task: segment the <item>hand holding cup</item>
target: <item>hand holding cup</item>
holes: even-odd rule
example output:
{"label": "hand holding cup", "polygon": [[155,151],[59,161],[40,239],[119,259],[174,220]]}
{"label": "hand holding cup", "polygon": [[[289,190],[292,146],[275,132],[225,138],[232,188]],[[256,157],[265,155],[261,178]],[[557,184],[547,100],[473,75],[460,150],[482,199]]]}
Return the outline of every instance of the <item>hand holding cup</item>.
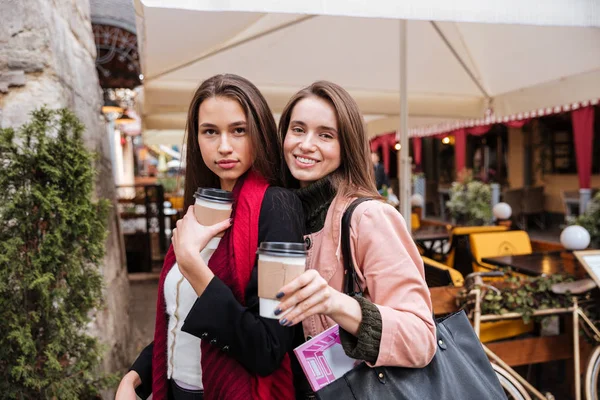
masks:
{"label": "hand holding cup", "polygon": [[306,271],[301,275],[281,288],[277,296],[281,301],[277,310],[275,310],[275,314],[283,316],[280,320],[280,324],[286,326],[291,326],[301,322],[310,316],[318,314],[330,316],[337,310],[338,304],[338,298],[341,293],[330,287],[323,277],[316,270],[312,269]]}
{"label": "hand holding cup", "polygon": [[258,280],[259,312],[262,317],[275,319],[279,319],[282,315],[279,313],[275,313],[279,306],[279,300],[277,296],[278,291],[284,285],[292,281],[302,274],[305,270],[306,258],[305,243],[269,242],[261,243],[257,252],[258,256]]}
{"label": "hand holding cup", "polygon": [[192,268],[200,257],[200,253],[206,246],[212,238],[229,228],[232,222],[229,218],[216,224],[209,226],[203,226],[198,222],[194,213],[194,207],[190,206],[184,217],[178,221],[172,235],[172,240],[177,262],[182,272],[185,276],[189,268]]}

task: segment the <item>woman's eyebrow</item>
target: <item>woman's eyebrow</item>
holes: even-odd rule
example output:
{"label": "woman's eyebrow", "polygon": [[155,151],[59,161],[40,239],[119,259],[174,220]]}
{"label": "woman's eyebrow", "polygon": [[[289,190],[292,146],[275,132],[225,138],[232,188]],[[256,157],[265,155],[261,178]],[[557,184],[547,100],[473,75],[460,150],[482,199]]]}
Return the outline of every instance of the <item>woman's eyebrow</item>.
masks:
{"label": "woman's eyebrow", "polygon": [[294,120],[290,122],[290,125],[293,124],[304,126],[306,126],[306,124],[302,121],[298,120]]}
{"label": "woman's eyebrow", "polygon": [[337,133],[337,130],[335,128],[323,125],[322,125],[318,127],[321,130],[326,130],[331,131],[335,133]]}
{"label": "woman's eyebrow", "polygon": [[[332,127],[324,125],[321,125],[317,127],[320,131],[321,130],[331,131],[337,134],[338,133],[336,129]],[[294,120],[290,122],[290,125],[299,125],[304,127],[308,126],[302,121],[298,120]]]}
{"label": "woman's eyebrow", "polygon": [[[237,121],[227,125],[230,127],[243,126],[247,124],[246,121]],[[209,122],[204,122],[199,125],[200,127],[217,128],[217,125],[213,124]]]}

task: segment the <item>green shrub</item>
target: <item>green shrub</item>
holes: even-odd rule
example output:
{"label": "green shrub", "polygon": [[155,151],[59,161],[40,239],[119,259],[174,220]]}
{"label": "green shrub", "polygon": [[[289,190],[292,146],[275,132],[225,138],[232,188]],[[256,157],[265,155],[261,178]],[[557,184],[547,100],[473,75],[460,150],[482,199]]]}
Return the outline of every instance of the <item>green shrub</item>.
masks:
{"label": "green shrub", "polygon": [[162,177],[157,179],[157,184],[159,184],[163,186],[165,194],[166,193],[174,193],[177,191],[178,187],[178,182],[177,177]]}
{"label": "green shrub", "polygon": [[452,183],[450,191],[450,199],[446,204],[450,214],[457,223],[461,225],[476,226],[489,224],[492,218],[491,195],[491,186],[482,182],[473,180],[472,174],[468,171],[463,171],[458,181]]}
{"label": "green shrub", "polygon": [[98,267],[105,253],[106,224],[109,208],[108,200],[92,201],[94,170],[92,166],[93,156],[84,146],[82,139],[83,126],[69,110],[49,110],[43,108],[32,113],[32,120],[18,129],[0,129],[0,161],[3,165],[0,174],[0,374],[0,397],[19,399],[93,399],[105,380],[96,375],[101,355],[101,348],[97,340],[86,332],[94,309],[100,305],[102,280]]}

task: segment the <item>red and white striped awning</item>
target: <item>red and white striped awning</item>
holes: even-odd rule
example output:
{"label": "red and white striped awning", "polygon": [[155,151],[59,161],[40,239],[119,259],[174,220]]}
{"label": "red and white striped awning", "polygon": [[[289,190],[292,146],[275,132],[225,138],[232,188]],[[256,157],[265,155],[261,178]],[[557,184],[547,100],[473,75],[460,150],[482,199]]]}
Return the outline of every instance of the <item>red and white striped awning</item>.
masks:
{"label": "red and white striped awning", "polygon": [[526,112],[502,116],[489,115],[484,118],[454,121],[450,121],[433,125],[413,128],[409,131],[409,137],[425,137],[449,133],[458,129],[467,128],[519,121],[528,120],[528,119],[567,112],[592,105],[593,106],[600,104],[600,97],[594,99],[577,102],[551,107],[542,108]]}

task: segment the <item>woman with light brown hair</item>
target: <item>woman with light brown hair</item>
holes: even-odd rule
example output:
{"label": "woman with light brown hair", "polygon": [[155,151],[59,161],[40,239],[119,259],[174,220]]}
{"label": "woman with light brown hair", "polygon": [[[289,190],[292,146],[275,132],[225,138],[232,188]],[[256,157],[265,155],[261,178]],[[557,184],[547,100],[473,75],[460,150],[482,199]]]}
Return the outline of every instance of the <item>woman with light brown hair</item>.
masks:
{"label": "woman with light brown hair", "polygon": [[[293,398],[294,392],[289,354],[292,349],[293,332],[280,325],[277,320],[260,317],[257,285],[256,250],[260,242],[302,242],[302,207],[298,199],[289,190],[273,186],[280,181],[281,155],[275,122],[266,101],[254,85],[242,77],[227,74],[212,77],[203,82],[197,90],[190,105],[187,123],[187,154],[185,184],[185,205],[187,212],[173,231],[173,245],[166,256],[159,281],[154,342],[144,349],[119,386],[117,400],[135,400],[136,391],[144,399],[152,393],[154,400],[176,400],[225,399],[229,400]],[[234,200],[231,219],[212,226],[201,226],[193,213],[194,193],[198,187],[223,189],[232,192]],[[199,254],[212,238],[224,231],[217,248],[207,262]]]}
{"label": "woman with light brown hair", "polygon": [[[307,339],[338,323],[344,350],[350,357],[367,361],[372,366],[422,367],[428,364],[435,352],[435,329],[429,292],[425,282],[423,262],[402,217],[397,210],[382,201],[376,190],[368,145],[362,117],[355,101],[343,88],[330,82],[320,81],[298,92],[287,104],[280,119],[279,133],[283,141],[283,155],[287,165],[286,176],[289,186],[298,188],[296,192],[302,201],[305,217],[305,239],[308,249],[308,265],[305,273],[281,289],[278,296],[282,301],[276,314],[281,315],[280,323],[284,326],[301,326],[300,335]],[[363,197],[374,198],[359,204],[352,215],[350,237],[358,277],[364,296],[350,296],[343,293],[344,271],[340,237],[342,214],[354,200]],[[305,392],[310,399],[309,388],[305,387]]]}

